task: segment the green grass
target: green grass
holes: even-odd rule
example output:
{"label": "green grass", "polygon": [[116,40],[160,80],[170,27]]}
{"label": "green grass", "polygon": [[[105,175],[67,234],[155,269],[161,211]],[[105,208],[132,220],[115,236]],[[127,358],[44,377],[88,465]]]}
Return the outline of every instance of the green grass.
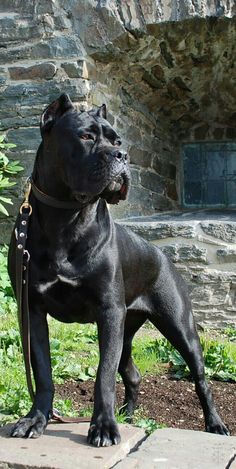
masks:
{"label": "green grass", "polygon": [[[0,250],[0,385],[0,423],[4,423],[24,415],[29,409],[31,405],[27,390],[17,320],[16,307],[6,270],[6,247]],[[96,371],[99,358],[96,326],[92,324],[84,325],[77,324],[69,325],[60,323],[49,317],[50,342],[54,383],[63,384],[68,379],[85,381],[89,379],[95,379]],[[145,333],[135,338],[133,345],[133,358],[142,375],[149,374],[156,375],[169,369],[178,378],[189,377],[189,372],[183,359],[164,337],[153,338],[153,330],[149,330],[151,326],[145,325]],[[201,341],[204,351],[207,377],[228,381],[236,381],[236,328],[227,328],[213,340],[211,334],[201,335]],[[148,432],[159,427],[152,419],[147,419],[143,410],[139,409],[135,415],[134,423],[141,426]],[[76,410],[70,400],[55,399],[54,406],[65,415],[72,416],[76,414]],[[80,410],[80,415],[91,415],[92,408]],[[123,422],[124,416],[118,416],[118,421]]]}
{"label": "green grass", "polygon": [[[49,318],[50,340],[54,382],[60,384],[69,379],[84,381],[95,378],[99,358],[96,325],[82,325],[78,324],[68,325],[61,323]],[[4,423],[25,414],[31,405],[26,386],[24,368],[20,348],[20,340],[15,312],[1,315],[0,337],[0,421]],[[189,372],[182,358],[174,348],[163,338],[154,339],[149,337],[147,332],[134,340],[133,354],[135,362],[143,375],[163,373],[163,365],[174,373],[177,378],[187,377]],[[201,340],[205,354],[206,372],[209,377],[224,380],[236,381],[236,338],[233,330],[229,330],[223,335],[224,339],[221,343],[220,339],[214,340],[202,336]],[[71,416],[76,413],[70,400],[56,399],[55,405],[62,413]],[[149,428],[155,427],[145,415],[138,416],[140,421]],[[91,409],[84,409],[85,414],[91,413]],[[225,340],[226,335],[230,337],[230,341]]]}

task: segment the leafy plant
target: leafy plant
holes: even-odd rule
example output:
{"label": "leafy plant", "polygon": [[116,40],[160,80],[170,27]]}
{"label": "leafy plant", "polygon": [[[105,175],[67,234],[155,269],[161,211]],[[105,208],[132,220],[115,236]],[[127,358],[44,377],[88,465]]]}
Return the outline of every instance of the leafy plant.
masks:
{"label": "leafy plant", "polygon": [[155,431],[155,430],[163,428],[166,428],[166,425],[157,423],[155,420],[148,418],[143,418],[141,419],[136,419],[138,420],[134,421],[134,425],[136,426],[144,429],[146,434],[149,435]]}
{"label": "leafy plant", "polygon": [[231,342],[236,341],[236,327],[231,327],[224,329],[224,333]]}
{"label": "leafy plant", "polygon": [[8,157],[6,156],[4,151],[15,147],[17,145],[10,143],[6,143],[5,140],[6,136],[4,134],[0,136],[0,212],[7,216],[9,215],[7,209],[5,208],[5,204],[13,204],[10,198],[3,195],[6,189],[10,188],[11,186],[15,185],[15,182],[10,181],[9,178],[15,175],[24,169],[20,166],[19,161],[9,161]]}
{"label": "leafy plant", "polygon": [[9,278],[7,270],[7,250],[8,252],[7,246],[4,246],[0,248],[0,316],[5,315],[11,312],[16,312],[16,305],[13,292]]}
{"label": "leafy plant", "polygon": [[216,341],[212,341],[212,343],[205,345],[205,365],[206,375],[212,378],[224,381],[236,381],[236,363],[234,359],[230,355],[227,348],[226,344],[222,343],[217,343]]}
{"label": "leafy plant", "polygon": [[77,415],[76,411],[74,410],[72,401],[69,399],[55,399],[54,407],[61,415],[65,415],[68,417],[73,417]]}
{"label": "leafy plant", "polygon": [[[205,364],[205,369],[207,377],[225,381],[236,381],[236,363],[230,348],[227,343],[223,342],[214,341],[207,339],[206,340],[203,335],[201,342],[203,349]],[[184,360],[177,350],[164,338],[152,340],[146,348],[145,352],[146,356],[150,353],[155,353],[157,361],[168,363],[171,371],[174,372],[174,378],[181,379],[190,376],[190,372]],[[234,335],[231,328],[230,330],[230,334]]]}
{"label": "leafy plant", "polygon": [[135,426],[139,427],[144,429],[146,434],[149,435],[157,429],[164,428],[167,426],[165,424],[161,424],[157,422],[153,419],[146,417],[145,412],[142,406],[139,407],[139,408],[135,410],[134,415],[132,421]]}

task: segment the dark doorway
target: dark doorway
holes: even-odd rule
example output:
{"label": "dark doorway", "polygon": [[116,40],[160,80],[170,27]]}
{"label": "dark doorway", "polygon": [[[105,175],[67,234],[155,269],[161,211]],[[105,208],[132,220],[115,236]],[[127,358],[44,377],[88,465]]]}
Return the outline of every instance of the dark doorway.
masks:
{"label": "dark doorway", "polygon": [[236,207],[236,143],[196,143],[192,144],[185,144],[183,148],[183,205],[186,207],[197,207],[201,208],[214,207]]}

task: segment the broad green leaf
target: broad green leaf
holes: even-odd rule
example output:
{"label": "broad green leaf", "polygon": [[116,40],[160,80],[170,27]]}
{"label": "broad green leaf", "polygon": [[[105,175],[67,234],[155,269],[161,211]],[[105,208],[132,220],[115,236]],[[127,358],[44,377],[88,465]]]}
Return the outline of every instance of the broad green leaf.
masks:
{"label": "broad green leaf", "polygon": [[9,213],[8,212],[2,204],[0,202],[0,213],[2,213],[7,216],[9,216]]}
{"label": "broad green leaf", "polygon": [[5,203],[12,205],[13,205],[13,203],[10,198],[5,198],[7,197],[0,196],[0,200]]}
{"label": "broad green leaf", "polygon": [[6,136],[7,135],[3,134],[1,135],[0,136],[0,143],[1,143],[5,140]]}

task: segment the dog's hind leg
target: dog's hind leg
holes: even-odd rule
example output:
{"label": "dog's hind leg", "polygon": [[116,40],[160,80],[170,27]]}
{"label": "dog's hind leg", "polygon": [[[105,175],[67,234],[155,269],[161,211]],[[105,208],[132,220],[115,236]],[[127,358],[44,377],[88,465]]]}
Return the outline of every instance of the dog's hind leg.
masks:
{"label": "dog's hind leg", "polygon": [[206,431],[221,434],[229,434],[227,429],[216,411],[212,395],[205,378],[204,363],[199,337],[197,333],[191,309],[191,305],[185,284],[174,268],[170,266],[170,268],[161,273],[152,295],[153,307],[155,309],[149,319],[180,353],[186,362],[189,368],[195,383],[195,388],[204,412]]}
{"label": "dog's hind leg", "polygon": [[137,368],[134,363],[131,355],[132,347],[132,340],[135,334],[145,321],[146,317],[141,316],[140,312],[132,311],[127,313],[125,325],[124,338],[123,348],[118,370],[123,380],[125,388],[125,397],[123,407],[121,408],[121,412],[126,414],[127,420],[131,421],[131,418],[135,409],[138,393],[139,385],[141,381],[141,376]]}
{"label": "dog's hind leg", "polygon": [[43,434],[48,422],[49,417],[51,412],[54,393],[54,388],[52,380],[49,348],[48,327],[46,317],[46,315],[37,310],[33,311],[31,309],[30,318],[31,352],[31,357],[36,389],[35,398],[31,409],[29,413],[18,421],[13,427],[11,432],[11,436],[16,437],[25,437],[36,438]]}

